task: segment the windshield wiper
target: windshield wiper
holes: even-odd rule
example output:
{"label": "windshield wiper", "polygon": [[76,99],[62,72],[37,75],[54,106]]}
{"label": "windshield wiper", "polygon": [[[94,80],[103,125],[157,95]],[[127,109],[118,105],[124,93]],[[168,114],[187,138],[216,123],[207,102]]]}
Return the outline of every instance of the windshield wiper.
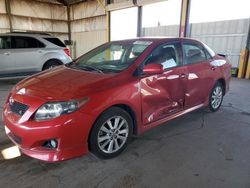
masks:
{"label": "windshield wiper", "polygon": [[79,69],[91,70],[89,71],[93,70],[91,71],[96,71],[100,73],[103,73],[103,71],[99,68],[89,65],[79,65],[77,67],[81,68]]}

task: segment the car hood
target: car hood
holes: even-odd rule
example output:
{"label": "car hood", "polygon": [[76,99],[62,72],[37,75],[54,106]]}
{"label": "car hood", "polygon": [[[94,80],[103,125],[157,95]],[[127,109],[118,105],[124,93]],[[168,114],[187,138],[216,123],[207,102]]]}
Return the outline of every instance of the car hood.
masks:
{"label": "car hood", "polygon": [[15,88],[16,92],[22,93],[22,94],[47,100],[65,100],[76,99],[81,98],[87,96],[91,92],[99,91],[106,85],[112,85],[112,78],[117,74],[104,74],[68,68],[64,66],[56,68],[37,74],[26,79],[17,84]]}

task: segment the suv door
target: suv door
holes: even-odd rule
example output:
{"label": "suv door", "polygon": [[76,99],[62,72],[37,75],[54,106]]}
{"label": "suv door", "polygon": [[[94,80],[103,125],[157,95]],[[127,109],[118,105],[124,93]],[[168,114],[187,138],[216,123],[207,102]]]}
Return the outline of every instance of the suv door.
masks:
{"label": "suv door", "polygon": [[185,90],[186,77],[187,71],[186,67],[182,67],[182,57],[181,46],[179,42],[172,43],[168,43],[158,46],[149,56],[144,63],[143,66],[148,64],[155,63],[159,63],[163,65],[164,71],[162,74],[148,76],[143,74],[140,81],[141,89],[142,112],[143,120],[144,125],[155,121],[163,118],[178,111],[182,110],[184,106]]}
{"label": "suv door", "polygon": [[15,58],[13,53],[14,51],[11,47],[11,37],[7,36],[0,36],[0,76],[3,75],[1,76],[12,73],[16,71],[15,64],[16,59]]}
{"label": "suv door", "polygon": [[216,76],[218,69],[216,71],[216,67],[212,66],[210,63],[213,59],[211,56],[200,43],[192,42],[185,42],[182,44],[183,48],[184,64],[185,64],[188,70],[187,91],[185,101],[185,107],[188,108],[201,104],[205,103],[206,100],[209,95],[211,90],[215,84]]}
{"label": "suv door", "polygon": [[16,64],[16,68],[22,73],[31,73],[40,71],[40,66],[41,56],[42,56],[44,52],[43,49],[45,46],[45,45],[36,39],[31,37],[23,36],[14,36],[13,38],[12,36],[13,43],[15,50],[15,56],[17,60]]}

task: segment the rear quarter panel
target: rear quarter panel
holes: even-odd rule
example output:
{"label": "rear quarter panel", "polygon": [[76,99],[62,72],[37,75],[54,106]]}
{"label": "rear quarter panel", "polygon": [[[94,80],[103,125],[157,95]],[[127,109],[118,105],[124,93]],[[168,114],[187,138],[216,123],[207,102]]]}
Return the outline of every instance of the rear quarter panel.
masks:
{"label": "rear quarter panel", "polygon": [[219,72],[218,79],[223,79],[225,82],[225,93],[227,93],[229,89],[229,85],[231,78],[231,69],[232,67],[228,59],[218,55],[217,54],[214,58],[214,60],[210,63],[213,65],[219,68]]}

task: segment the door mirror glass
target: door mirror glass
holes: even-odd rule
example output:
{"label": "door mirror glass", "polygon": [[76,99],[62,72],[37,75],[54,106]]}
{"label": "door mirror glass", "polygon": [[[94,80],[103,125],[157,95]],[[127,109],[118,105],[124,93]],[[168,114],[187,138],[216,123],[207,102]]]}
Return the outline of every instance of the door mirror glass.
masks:
{"label": "door mirror glass", "polygon": [[145,65],[143,69],[143,73],[147,75],[162,74],[164,72],[163,65],[161,64],[157,64],[152,63]]}

